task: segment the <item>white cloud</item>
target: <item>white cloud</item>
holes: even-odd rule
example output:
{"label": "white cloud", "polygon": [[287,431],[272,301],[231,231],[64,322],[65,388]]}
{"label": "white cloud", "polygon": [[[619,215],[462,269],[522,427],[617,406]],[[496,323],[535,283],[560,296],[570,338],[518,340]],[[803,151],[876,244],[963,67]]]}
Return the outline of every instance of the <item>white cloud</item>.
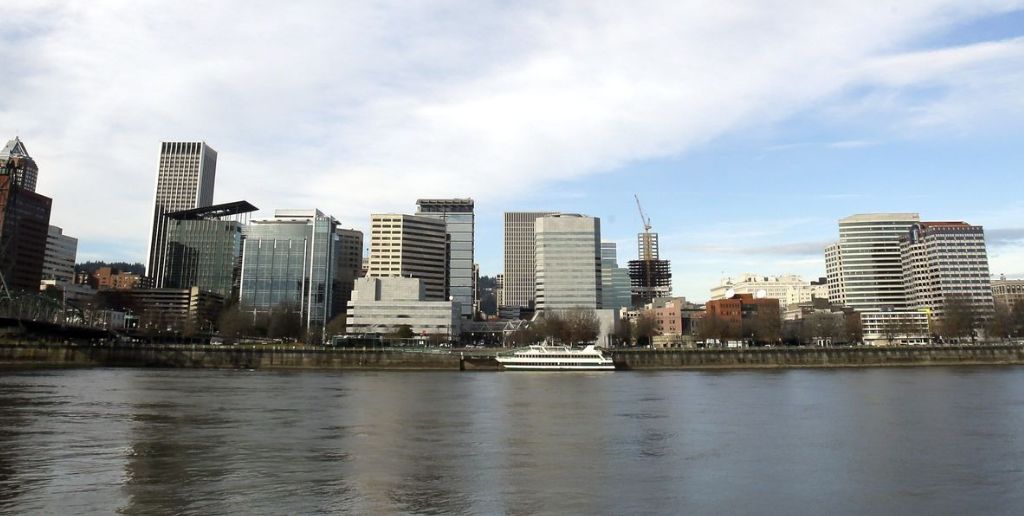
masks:
{"label": "white cloud", "polygon": [[679,154],[732,130],[776,121],[865,83],[880,89],[870,106],[908,87],[938,83],[946,89],[944,108],[907,114],[922,124],[965,116],[961,110],[999,109],[988,95],[985,106],[972,96],[998,90],[997,101],[1020,108],[1020,75],[1004,74],[1006,63],[1021,62],[1021,39],[946,51],[904,52],[916,39],[966,20],[1019,6],[1021,2],[902,1],[885,8],[860,1],[807,1],[791,2],[527,2],[215,2],[19,2],[5,8],[0,53],[8,72],[0,86],[0,136],[18,131],[41,166],[40,190],[55,198],[53,221],[87,242],[133,242],[137,258],[144,255],[159,141],[204,138],[220,152],[216,200],[249,199],[262,208],[316,206],[340,216],[348,224],[363,225],[370,211],[410,210],[418,196],[473,196],[483,203],[507,203],[539,186],[612,169],[632,161]]}

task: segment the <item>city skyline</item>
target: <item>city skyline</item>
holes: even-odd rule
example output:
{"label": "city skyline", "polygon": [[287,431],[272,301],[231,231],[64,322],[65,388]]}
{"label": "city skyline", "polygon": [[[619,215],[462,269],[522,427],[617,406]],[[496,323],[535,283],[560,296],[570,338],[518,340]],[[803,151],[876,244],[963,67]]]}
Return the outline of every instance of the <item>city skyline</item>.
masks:
{"label": "city skyline", "polygon": [[[225,22],[238,8],[212,8],[208,18],[169,40],[147,9],[102,7],[51,14],[31,5],[13,7],[9,20],[35,30],[0,34],[0,51],[36,65],[0,87],[0,135],[25,141],[40,168],[39,189],[55,200],[51,222],[79,239],[79,259],[144,260],[160,141],[206,141],[219,152],[215,203],[248,198],[268,216],[274,209],[320,207],[369,235],[369,213],[408,212],[417,198],[472,197],[476,202],[476,260],[485,276],[501,273],[502,214],[507,211],[559,211],[600,217],[603,239],[617,243],[624,263],[642,226],[631,196],[638,193],[660,236],[662,256],[672,261],[675,294],[701,300],[722,277],[745,273],[824,276],[824,246],[834,239],[837,220],[857,213],[918,212],[924,220],[963,220],[986,227],[991,273],[1024,278],[1024,203],[1018,197],[1024,150],[1018,149],[1024,100],[1024,15],[1019,4],[920,2],[879,14],[851,8],[800,6],[753,14],[760,30],[730,40],[730,47],[706,47],[717,31],[742,34],[752,21],[662,5],[630,10],[596,6],[585,12],[557,12],[530,5],[498,13],[484,5],[468,18],[445,19],[430,5],[397,9],[372,28],[355,29],[368,13],[352,6],[337,34],[324,34],[332,7],[312,7],[325,16],[300,16],[288,6],[273,16],[243,14],[238,26]],[[248,55],[261,50],[288,63],[294,49],[308,50],[296,73],[255,86]],[[400,38],[427,53],[412,58],[387,49],[385,35],[413,15],[433,21]],[[120,69],[117,89],[92,77],[95,69]],[[356,49],[330,72],[320,72],[341,47]],[[176,66],[192,66],[192,80],[165,80]],[[190,17],[189,8],[172,7],[158,13],[169,20]],[[252,49],[231,39],[252,43],[246,30],[268,35]],[[658,19],[679,27],[677,35],[647,29],[662,26]],[[287,36],[298,38],[288,50],[269,49]],[[422,86],[418,92],[393,82],[396,76]],[[755,52],[767,38],[775,42],[769,52]],[[548,30],[528,24],[531,17],[547,22]],[[567,31],[576,37],[567,41],[553,36]],[[115,149],[97,160],[99,147]],[[275,28],[279,16],[293,21]],[[29,79],[47,86],[27,88]]]}

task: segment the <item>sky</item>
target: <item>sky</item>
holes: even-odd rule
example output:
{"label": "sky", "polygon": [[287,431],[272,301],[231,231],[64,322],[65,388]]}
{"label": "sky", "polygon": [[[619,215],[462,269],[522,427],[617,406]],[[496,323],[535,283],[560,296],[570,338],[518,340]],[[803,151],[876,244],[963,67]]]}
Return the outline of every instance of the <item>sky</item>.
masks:
{"label": "sky", "polygon": [[417,197],[472,197],[477,201],[476,255],[484,275],[502,272],[502,212],[532,210],[575,212],[601,217],[602,239],[618,242],[620,265],[636,257],[636,233],[643,229],[633,195],[639,196],[673,268],[674,294],[703,301],[721,278],[742,273],[824,275],[823,245],[838,237],[837,220],[859,212],[919,212],[923,220],[961,220],[985,226],[992,273],[1024,277],[1024,0],[776,1],[367,1],[72,2],[24,0],[5,6],[0,34],[0,138],[20,137],[40,168],[38,191],[55,199],[50,221],[79,239],[79,259],[145,260],[160,142],[204,140],[219,152],[214,202],[249,200],[268,218],[278,208],[320,208],[348,226],[366,230],[371,212],[413,213]]}

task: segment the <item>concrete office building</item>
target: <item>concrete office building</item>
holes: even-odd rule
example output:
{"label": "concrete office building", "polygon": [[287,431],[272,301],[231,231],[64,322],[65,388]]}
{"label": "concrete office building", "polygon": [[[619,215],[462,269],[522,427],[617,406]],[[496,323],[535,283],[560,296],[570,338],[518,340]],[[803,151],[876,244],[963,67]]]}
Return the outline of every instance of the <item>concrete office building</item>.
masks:
{"label": "concrete office building", "polygon": [[535,224],[535,285],[537,310],[584,309],[600,309],[602,299],[601,278],[600,219],[577,214],[554,214],[537,218]]}
{"label": "concrete office building", "polygon": [[204,142],[162,142],[155,191],[150,244],[148,254],[146,275],[154,279],[156,287],[161,287],[164,275],[165,253],[167,240],[167,213],[175,212],[211,206],[213,198],[217,158],[217,153]]}
{"label": "concrete office building", "polygon": [[185,289],[196,286],[205,291],[213,292],[226,299],[233,300],[237,299],[240,282],[244,227],[249,214],[258,209],[246,201],[227,203],[166,214],[167,222],[167,244],[164,253],[166,259],[160,284],[167,288]]}
{"label": "concrete office building", "polygon": [[505,313],[517,312],[520,307],[534,308],[535,302],[535,268],[535,222],[540,217],[554,214],[554,212],[505,212],[504,218],[503,261],[503,276],[501,307],[506,307]]}
{"label": "concrete office building", "polygon": [[15,138],[3,150],[3,157],[0,161],[0,280],[0,296],[6,295],[3,289],[38,292],[42,277],[49,227],[49,222],[52,199],[34,192],[37,170],[34,160],[28,155],[19,139]]}
{"label": "concrete office building", "polygon": [[355,282],[362,274],[363,250],[363,232],[354,229],[337,228],[336,233],[335,267],[332,309],[332,317],[340,313],[344,313],[355,287]]}
{"label": "concrete office building", "polygon": [[617,245],[613,242],[601,242],[601,272],[602,308],[613,310],[617,312],[623,307],[631,307],[631,283],[627,269],[618,266],[617,255]]}
{"label": "concrete office building", "polygon": [[276,210],[273,219],[251,221],[247,227],[244,241],[239,305],[255,316],[269,313],[276,308],[289,307],[300,315],[303,325],[307,329],[325,325],[332,312],[332,290],[335,267],[334,258],[337,221],[318,210]]}
{"label": "concrete office building", "polygon": [[151,288],[127,290],[108,290],[97,293],[97,305],[110,310],[134,313],[138,329],[153,333],[170,332],[195,333],[207,333],[213,330],[224,304],[224,298],[214,293],[193,287],[181,289],[161,288]]}
{"label": "concrete office building", "polygon": [[368,277],[358,279],[347,312],[347,333],[351,335],[392,335],[403,325],[409,326],[415,336],[440,336],[448,340],[457,339],[460,333],[461,318],[458,303],[450,300],[426,300],[425,284],[419,278],[390,277],[382,278]]}
{"label": "concrete office building", "polygon": [[828,299],[827,281],[823,278],[817,281],[808,282],[798,275],[763,276],[750,273],[744,273],[737,277],[730,277],[722,279],[719,284],[711,289],[711,300],[727,299],[735,294],[758,294],[762,297],[778,299],[780,304],[780,309],[785,311],[787,306],[809,302],[813,299]]}
{"label": "concrete office building", "polygon": [[983,227],[958,222],[921,222],[913,224],[900,241],[904,277],[910,309],[928,311],[932,316],[940,319],[944,318],[946,305],[958,299],[969,306],[976,316],[983,319],[990,318],[994,310],[993,294],[990,279],[984,232]]}
{"label": "concrete office building", "polygon": [[437,218],[402,214],[372,214],[371,219],[371,238],[369,268],[366,276],[375,278],[392,277],[409,277],[422,279],[427,300],[445,300],[446,253],[447,229],[445,221]]}
{"label": "concrete office building", "polygon": [[64,234],[62,228],[50,225],[48,231],[42,273],[42,280],[55,280],[57,285],[74,283],[75,270],[74,272],[77,252],[77,239]]}
{"label": "concrete office building", "polygon": [[900,245],[900,238],[906,235],[912,225],[920,221],[917,213],[880,213],[855,215],[839,220],[839,241],[826,248],[826,264],[828,295],[831,302],[851,307],[860,312],[876,311],[884,309],[905,310],[909,305],[904,281]]}
{"label": "concrete office building", "polygon": [[445,299],[452,298],[460,304],[463,318],[472,319],[474,312],[475,303],[474,276],[474,224],[475,220],[473,199],[417,199],[417,216],[435,218],[445,222],[447,237],[445,287]]}

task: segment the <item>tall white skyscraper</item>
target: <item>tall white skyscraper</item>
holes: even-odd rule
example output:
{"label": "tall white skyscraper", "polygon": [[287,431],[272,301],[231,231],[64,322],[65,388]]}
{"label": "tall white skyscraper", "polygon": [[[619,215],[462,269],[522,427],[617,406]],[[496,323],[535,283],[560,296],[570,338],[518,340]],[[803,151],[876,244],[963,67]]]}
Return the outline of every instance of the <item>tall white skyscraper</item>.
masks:
{"label": "tall white skyscraper", "polygon": [[504,217],[504,242],[503,253],[502,298],[501,302],[503,306],[514,308],[533,306],[535,301],[535,222],[538,217],[554,214],[554,212],[505,212]]}
{"label": "tall white skyscraper", "polygon": [[147,275],[153,278],[157,287],[161,287],[166,257],[167,225],[165,214],[200,207],[207,207],[212,204],[217,160],[217,152],[203,142],[162,142],[155,194],[151,236],[148,257]]}
{"label": "tall white skyscraper", "polygon": [[447,235],[445,289],[445,295],[460,304],[462,318],[470,319],[474,316],[475,296],[474,269],[474,201],[470,199],[418,199],[417,204],[417,216],[436,218],[445,222]]}
{"label": "tall white skyscraper", "polygon": [[879,213],[875,214],[858,214],[839,220],[839,241],[826,248],[826,267],[829,298],[831,302],[840,303],[862,312],[885,309],[902,310],[908,308],[907,292],[905,286],[901,259],[900,238],[906,235],[913,224],[920,221],[917,213]]}
{"label": "tall white skyscraper", "polygon": [[995,309],[987,257],[985,237],[983,228],[962,222],[920,222],[911,226],[910,230],[901,240],[901,247],[904,275],[910,308],[920,310],[926,310],[939,320],[944,317],[946,304],[957,298],[971,309],[978,317],[989,318]]}
{"label": "tall white skyscraper", "polygon": [[600,219],[577,214],[554,214],[537,218],[535,224],[535,250],[536,270],[535,274],[536,306],[537,310],[550,310],[584,308],[594,309],[601,308],[602,293],[601,280]]}

